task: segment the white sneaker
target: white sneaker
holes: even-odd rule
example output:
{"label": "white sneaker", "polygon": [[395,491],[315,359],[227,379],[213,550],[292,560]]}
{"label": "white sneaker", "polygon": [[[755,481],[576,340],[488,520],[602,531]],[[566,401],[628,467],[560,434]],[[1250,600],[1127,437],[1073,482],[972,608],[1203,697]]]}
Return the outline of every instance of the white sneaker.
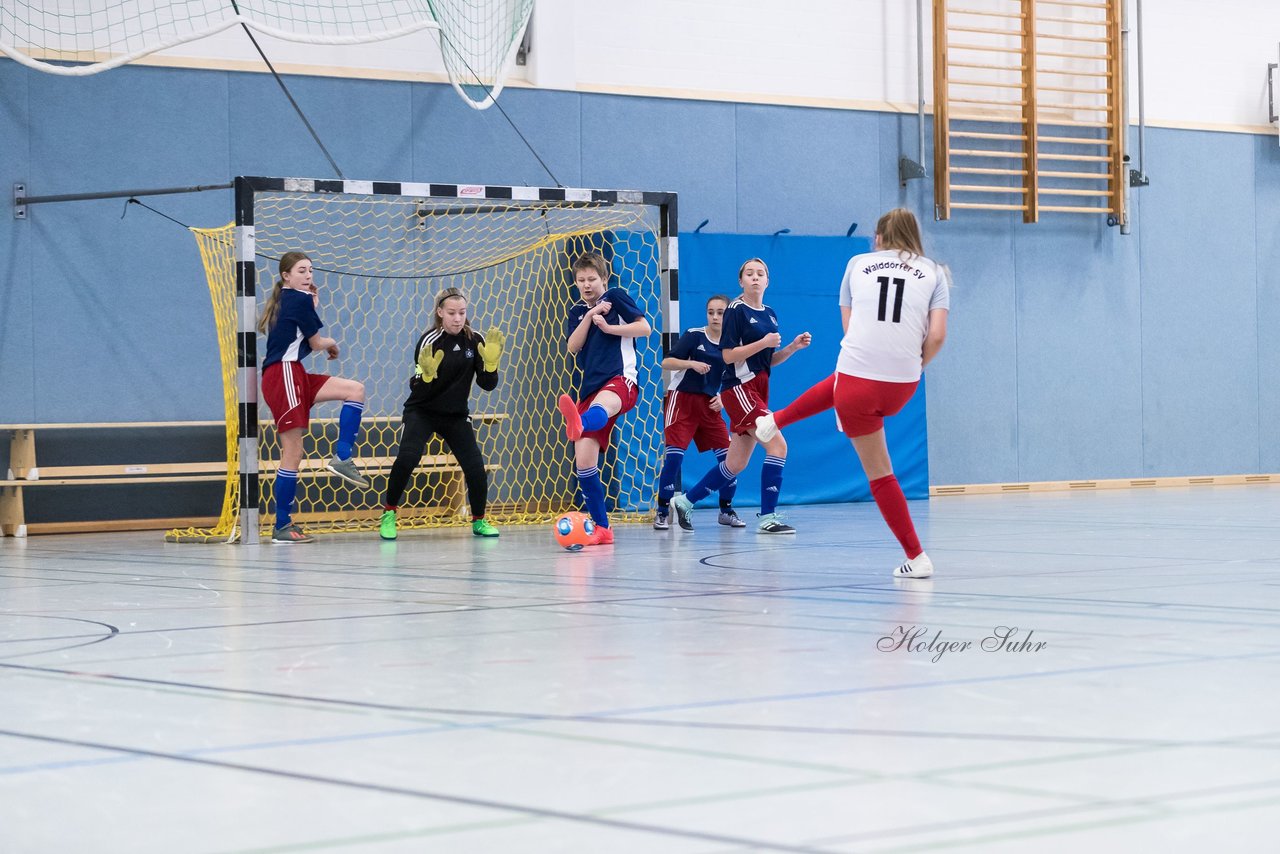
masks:
{"label": "white sneaker", "polygon": [[757,418],[755,422],[755,437],[762,443],[767,443],[778,434],[779,430],[773,412],[769,412],[764,415]]}
{"label": "white sneaker", "polygon": [[894,577],[905,578],[927,578],[933,575],[934,568],[932,562],[925,552],[922,552],[914,558],[908,560],[893,570]]}

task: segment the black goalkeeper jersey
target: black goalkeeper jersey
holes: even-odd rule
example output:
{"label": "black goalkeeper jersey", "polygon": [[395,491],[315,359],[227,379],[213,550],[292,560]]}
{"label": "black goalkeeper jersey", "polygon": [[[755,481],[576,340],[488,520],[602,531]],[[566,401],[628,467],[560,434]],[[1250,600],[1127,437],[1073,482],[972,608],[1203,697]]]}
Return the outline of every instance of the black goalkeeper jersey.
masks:
{"label": "black goalkeeper jersey", "polygon": [[424,346],[444,353],[436,379],[427,384],[416,375],[410,379],[410,393],[404,408],[418,408],[431,413],[445,415],[467,415],[473,377],[482,390],[491,391],[498,385],[499,373],[485,371],[478,346],[484,340],[478,333],[453,335],[446,333],[441,327],[424,332],[414,349],[413,364],[417,364],[418,357]]}

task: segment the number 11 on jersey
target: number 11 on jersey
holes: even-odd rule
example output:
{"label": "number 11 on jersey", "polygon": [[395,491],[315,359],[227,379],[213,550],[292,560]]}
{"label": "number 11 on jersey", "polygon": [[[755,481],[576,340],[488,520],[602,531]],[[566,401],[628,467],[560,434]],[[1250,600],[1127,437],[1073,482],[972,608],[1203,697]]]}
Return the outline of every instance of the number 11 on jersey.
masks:
{"label": "number 11 on jersey", "polygon": [[880,276],[876,278],[880,286],[878,321],[885,321],[889,288],[891,281],[895,290],[892,318],[892,322],[897,323],[901,322],[901,314],[903,297],[905,285],[905,280],[901,278],[890,278],[886,276]]}

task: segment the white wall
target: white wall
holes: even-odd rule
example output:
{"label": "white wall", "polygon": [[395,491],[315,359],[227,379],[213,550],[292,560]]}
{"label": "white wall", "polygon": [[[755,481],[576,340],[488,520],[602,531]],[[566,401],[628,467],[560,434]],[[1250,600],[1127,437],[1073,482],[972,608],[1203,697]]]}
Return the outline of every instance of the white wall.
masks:
{"label": "white wall", "polygon": [[[535,10],[534,48],[529,67],[514,68],[511,84],[568,90],[871,109],[914,110],[916,98],[916,0],[649,0],[539,0]],[[1266,64],[1280,60],[1280,3],[1275,0],[1146,0],[1143,11],[1147,122],[1155,126],[1220,128],[1258,131],[1267,130]],[[434,34],[428,31],[380,45],[335,48],[299,45],[263,38],[264,47],[277,65],[293,72],[436,80],[443,79],[443,64]],[[238,28],[158,56],[152,63],[244,68],[262,67],[243,33]],[[1137,116],[1136,37],[1130,42],[1131,114]],[[1009,9],[1012,0],[963,0],[966,8]],[[926,91],[931,90],[931,32],[925,32]],[[1131,27],[1136,24],[1136,0],[1127,0]],[[1053,15],[1090,14],[1062,6]],[[931,3],[924,2],[925,27],[931,24]]]}

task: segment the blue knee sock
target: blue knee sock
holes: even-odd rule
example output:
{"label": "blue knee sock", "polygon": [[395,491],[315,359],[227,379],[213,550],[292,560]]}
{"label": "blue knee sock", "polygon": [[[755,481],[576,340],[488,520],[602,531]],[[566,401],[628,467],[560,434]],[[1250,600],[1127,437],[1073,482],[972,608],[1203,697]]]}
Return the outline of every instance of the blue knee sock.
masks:
{"label": "blue knee sock", "polygon": [[596,525],[603,527],[609,527],[609,523],[606,509],[604,489],[599,474],[598,466],[587,469],[574,469],[589,513]]}
{"label": "blue knee sock", "polygon": [[602,406],[596,405],[592,405],[588,409],[581,417],[584,432],[592,432],[601,429],[607,424],[609,416],[607,412]]}
{"label": "blue knee sock", "polygon": [[664,508],[668,506],[671,498],[677,488],[681,473],[682,462],[685,450],[680,448],[669,448],[666,453],[659,481],[658,506]]}
{"label": "blue knee sock", "polygon": [[292,523],[291,515],[297,487],[298,471],[279,468],[276,474],[274,489],[276,508],[276,519],[275,526],[278,530]]}
{"label": "blue knee sock", "polygon": [[761,480],[761,515],[767,515],[775,512],[779,499],[785,461],[784,457],[766,456],[762,469]]}
{"label": "blue knee sock", "polygon": [[686,497],[691,503],[695,503],[715,491],[726,485],[735,478],[735,474],[728,469],[726,463],[720,463],[717,467],[713,468],[703,477],[701,481],[686,493]]}
{"label": "blue knee sock", "polygon": [[[736,494],[738,483],[736,477],[720,488],[719,493],[720,504],[721,508],[728,508],[732,506],[733,499]],[[724,463],[727,457],[727,449],[716,449],[712,452],[720,463]]]}
{"label": "blue knee sock", "polygon": [[339,432],[338,439],[334,447],[335,456],[340,460],[347,460],[352,457],[355,443],[359,432],[362,414],[365,408],[363,402],[353,401],[345,401],[340,412],[339,421]]}

